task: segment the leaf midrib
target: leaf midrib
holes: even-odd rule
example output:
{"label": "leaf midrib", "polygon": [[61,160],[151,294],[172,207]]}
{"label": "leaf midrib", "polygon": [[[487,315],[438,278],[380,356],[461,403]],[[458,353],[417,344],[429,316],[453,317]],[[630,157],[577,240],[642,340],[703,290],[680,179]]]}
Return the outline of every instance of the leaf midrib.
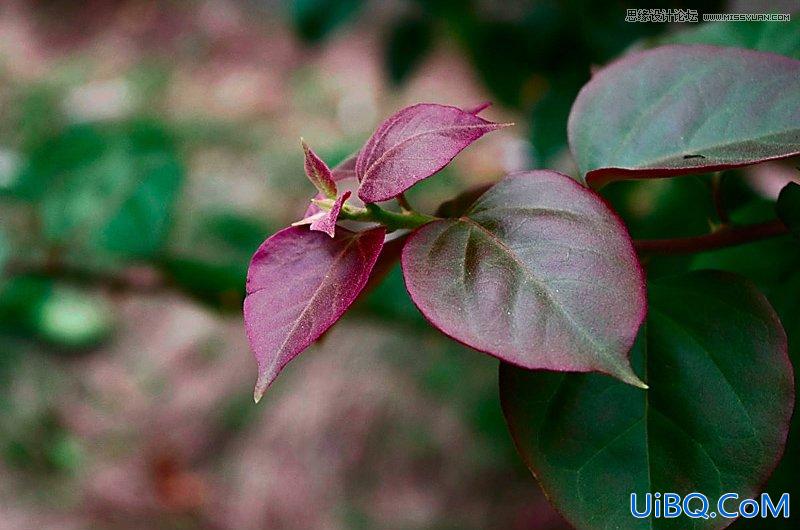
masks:
{"label": "leaf midrib", "polygon": [[[382,163],[389,155],[396,151],[409,142],[418,138],[429,134],[474,129],[485,128],[492,129],[494,124],[486,123],[483,124],[461,125],[451,126],[428,130],[416,133],[395,144],[382,153],[378,158],[369,165],[361,179],[362,182],[368,178],[375,167]],[[374,148],[371,150],[374,155]]]}
{"label": "leaf midrib", "polygon": [[[292,339],[300,323],[307,313],[309,309],[319,296],[336,265],[340,262],[345,253],[349,250],[351,246],[357,243],[359,239],[358,237],[352,237],[350,242],[347,243],[343,249],[339,252],[331,263],[326,272],[306,304],[294,321],[282,344],[275,351],[275,362],[270,364],[272,370],[277,364],[279,359],[290,339]],[[248,294],[248,296],[255,294],[267,288],[268,287],[262,287]]]}

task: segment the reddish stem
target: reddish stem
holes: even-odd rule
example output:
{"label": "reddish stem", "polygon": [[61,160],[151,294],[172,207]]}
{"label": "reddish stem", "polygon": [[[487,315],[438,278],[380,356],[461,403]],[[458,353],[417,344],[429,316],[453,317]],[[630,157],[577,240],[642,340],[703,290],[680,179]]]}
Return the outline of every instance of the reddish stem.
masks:
{"label": "reddish stem", "polygon": [[681,254],[694,253],[739,245],[773,237],[789,234],[789,230],[779,219],[767,222],[743,226],[726,226],[712,233],[699,236],[669,239],[661,239],[639,240],[634,241],[635,248],[640,253]]}

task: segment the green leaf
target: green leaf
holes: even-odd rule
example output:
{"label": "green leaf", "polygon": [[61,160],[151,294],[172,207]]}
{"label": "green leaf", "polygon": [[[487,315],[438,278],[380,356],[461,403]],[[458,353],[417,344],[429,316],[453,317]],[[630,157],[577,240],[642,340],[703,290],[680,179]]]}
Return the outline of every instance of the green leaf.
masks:
{"label": "green leaf", "polygon": [[651,390],[641,391],[603,376],[533,372],[502,365],[500,372],[500,389],[504,412],[517,448],[557,508],[579,530],[622,528],[628,530],[673,528],[720,529],[732,522],[721,517],[691,521],[685,516],[675,519],[634,519],[630,513],[630,494],[651,492],[704,493],[714,503],[723,492],[738,492],[741,498],[753,497],[761,488],[782,455],[794,401],[794,381],[784,331],[772,307],[750,282],[723,272],[703,271],[663,279],[650,286],[650,314],[632,355],[633,363],[644,371]]}
{"label": "green leaf", "polygon": [[794,155],[800,153],[800,61],[768,53],[708,46],[676,46],[663,47],[629,55],[598,72],[581,91],[571,111],[568,129],[571,148],[583,177],[595,187],[612,180],[630,178],[653,178],[726,169]]}
{"label": "green leaf", "polygon": [[96,250],[124,256],[149,257],[159,252],[168,232],[171,212],[183,178],[183,168],[167,134],[156,125],[133,124],[122,128],[102,128],[90,125],[75,126],[58,137],[48,141],[35,150],[23,175],[21,186],[32,200],[40,200],[44,236],[51,242],[76,252]]}
{"label": "green leaf", "polygon": [[[797,302],[800,298],[800,247],[792,237],[783,237],[702,254],[695,257],[694,267],[714,267],[737,272],[753,279],[767,296],[780,318],[788,337],[790,358],[795,365],[800,362],[800,306]],[[775,500],[786,491],[793,497],[800,497],[800,483],[797,479],[800,474],[800,414],[794,413],[784,456],[765,488]],[[737,522],[735,528],[759,530],[782,530],[786,528],[786,521],[782,519],[756,519]],[[748,215],[736,220],[742,222],[752,222],[758,220],[749,210]],[[800,383],[800,372],[795,371],[795,387]],[[772,205],[764,205],[765,214],[769,214]]]}
{"label": "green leaf", "polygon": [[795,237],[800,238],[800,184],[793,182],[788,184],[781,190],[776,207],[778,216],[791,231]]}
{"label": "green leaf", "polygon": [[650,43],[656,45],[679,44],[702,44],[743,48],[780,54],[800,60],[800,20],[797,15],[793,15],[791,22],[720,22],[704,24],[689,30],[672,33],[658,38]]}

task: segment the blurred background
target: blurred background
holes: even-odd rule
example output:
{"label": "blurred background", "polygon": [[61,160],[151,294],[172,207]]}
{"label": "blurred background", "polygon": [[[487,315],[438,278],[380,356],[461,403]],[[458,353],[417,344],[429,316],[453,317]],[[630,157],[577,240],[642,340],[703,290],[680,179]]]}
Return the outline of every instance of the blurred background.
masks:
{"label": "blurred background", "polygon": [[[299,217],[314,192],[302,172],[301,134],[331,166],[357,150],[383,118],[405,105],[425,101],[468,107],[492,99],[486,118],[517,124],[481,139],[439,175],[414,187],[409,199],[428,213],[460,191],[494,181],[509,171],[543,166],[575,174],[566,146],[566,118],[575,95],[595,67],[628,50],[665,42],[705,42],[766,49],[800,58],[800,28],[796,22],[779,26],[624,23],[626,5],[612,1],[348,0],[1,1],[0,14],[0,529],[201,529],[220,530],[449,529],[558,530],[567,528],[517,457],[503,421],[496,392],[497,362],[456,344],[429,328],[407,298],[397,266],[317,345],[291,363],[257,407],[251,397],[257,369],[245,341],[240,312],[248,259],[264,238]],[[613,185],[605,192],[639,237],[705,233],[715,217],[705,176],[677,180]],[[759,260],[743,258],[739,250],[648,263],[652,275],[705,265],[740,270],[760,282],[793,328],[800,328],[794,294],[800,295],[800,251],[780,239],[757,248]],[[781,183],[798,176],[791,163],[757,167],[759,174],[732,172],[724,191],[739,218],[764,216]],[[698,1],[663,5],[712,12],[790,12],[797,4]]]}

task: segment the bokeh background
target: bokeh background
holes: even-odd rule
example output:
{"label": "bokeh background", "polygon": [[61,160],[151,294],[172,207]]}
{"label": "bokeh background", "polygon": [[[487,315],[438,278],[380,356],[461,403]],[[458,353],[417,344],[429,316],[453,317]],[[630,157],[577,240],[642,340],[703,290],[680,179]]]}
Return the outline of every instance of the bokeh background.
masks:
{"label": "bokeh background", "polygon": [[[197,529],[224,530],[444,529],[560,530],[568,527],[549,505],[516,455],[504,425],[496,392],[497,362],[450,341],[427,326],[408,299],[396,266],[325,338],[288,367],[258,406],[251,399],[256,367],[245,341],[240,311],[248,259],[265,236],[298,218],[314,191],[302,173],[301,134],[331,166],[358,149],[382,119],[403,106],[421,101],[470,106],[492,99],[487,118],[517,123],[477,142],[439,175],[414,187],[409,197],[419,209],[430,212],[461,190],[491,182],[512,170],[545,167],[575,173],[565,143],[568,108],[592,69],[628,49],[652,45],[699,25],[624,23],[626,4],[611,1],[347,0],[3,1],[0,11],[0,529]],[[612,187],[605,192],[627,219],[635,236],[702,234],[715,214],[702,177]],[[760,178],[737,173],[726,191],[744,216],[758,216],[783,181],[797,177],[790,164],[760,167]],[[785,286],[798,257],[784,268],[742,261],[737,253],[706,256],[700,262],[741,268],[768,283],[778,275]],[[791,11],[795,4],[696,2],[665,4],[707,11]],[[787,54],[800,54],[800,28],[785,24]],[[695,266],[683,258],[650,264],[655,271]]]}

